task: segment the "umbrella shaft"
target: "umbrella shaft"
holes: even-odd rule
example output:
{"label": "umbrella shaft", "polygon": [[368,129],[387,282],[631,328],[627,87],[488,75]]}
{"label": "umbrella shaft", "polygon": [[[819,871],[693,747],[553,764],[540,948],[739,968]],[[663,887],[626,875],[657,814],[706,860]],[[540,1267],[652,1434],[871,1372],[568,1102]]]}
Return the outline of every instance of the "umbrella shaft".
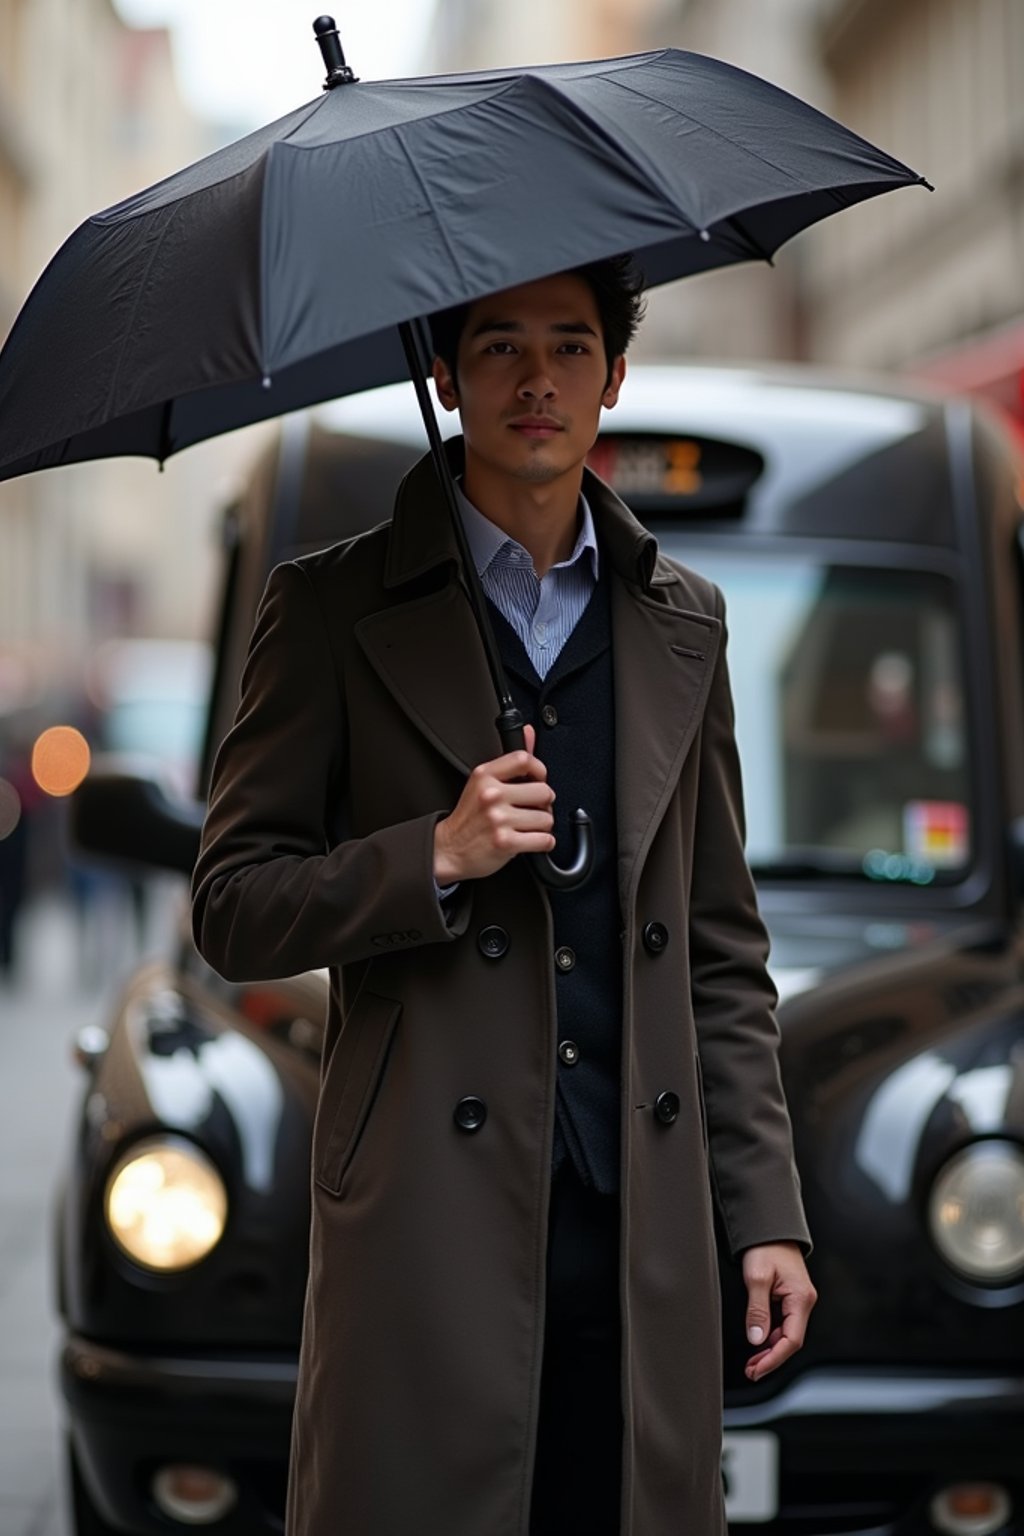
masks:
{"label": "umbrella shaft", "polygon": [[465,586],[481,636],[500,711],[496,722],[505,752],[525,746],[522,714],[514,704],[492,629],[484,595],[468,543],[458,505],[455,486],[426,382],[432,354],[427,325],[421,317],[399,324],[399,331],[435,465],[453,527],[460,558]]}

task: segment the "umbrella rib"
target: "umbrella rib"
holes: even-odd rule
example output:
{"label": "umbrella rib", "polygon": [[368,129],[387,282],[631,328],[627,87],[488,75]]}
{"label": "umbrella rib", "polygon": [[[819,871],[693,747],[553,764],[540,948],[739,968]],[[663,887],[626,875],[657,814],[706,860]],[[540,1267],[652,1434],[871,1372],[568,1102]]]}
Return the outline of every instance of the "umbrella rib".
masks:
{"label": "umbrella rib", "polygon": [[[96,225],[125,224],[151,215],[174,204],[168,201],[159,201],[137,209],[130,214],[115,219],[111,217],[128,203],[137,201],[139,197],[175,182],[183,175],[227,155],[229,151],[237,148],[239,144],[230,144],[171,174],[159,182],[128,199],[92,214],[85,222]],[[227,184],[248,173],[266,157],[275,144],[286,143],[292,148],[302,148],[292,143],[291,135],[303,128],[328,99],[326,95],[310,102],[304,116],[285,135],[269,141],[261,151],[251,159],[200,185],[190,188],[175,201],[179,204],[199,194]]]}
{"label": "umbrella rib", "polygon": [[[343,142],[348,146],[369,138],[379,137],[392,132],[397,136],[403,129],[427,121],[435,124],[448,117],[473,110],[485,101],[489,103],[510,92],[520,81],[522,77],[518,75],[502,82],[501,87],[485,97],[460,102],[437,111],[430,111],[402,122],[370,127],[358,133],[346,135]],[[287,143],[290,151],[312,153],[324,146],[320,144],[295,143],[290,138],[274,142]],[[409,80],[409,85],[416,84],[416,80]],[[298,124],[295,131],[305,125]]]}
{"label": "umbrella rib", "polygon": [[[705,131],[739,152],[747,155],[785,177],[792,183],[797,190],[806,192],[824,190],[814,186],[808,187],[805,181],[800,180],[784,167],[777,164],[765,155],[750,147],[737,141],[693,114],[680,114],[698,125]],[[663,109],[677,112],[677,109],[633,85],[609,75],[608,79],[610,83]],[[909,167],[887,155],[883,155],[892,168],[906,172],[918,181],[922,179]],[[881,153],[872,146],[851,131],[844,129],[851,139],[862,144],[876,154]],[[834,188],[824,189],[834,191]]]}
{"label": "umbrella rib", "polygon": [[809,189],[786,168],[778,165],[766,156],[738,142],[691,113],[681,113],[675,108],[633,85],[609,76],[609,83],[654,105],[675,112],[680,117],[695,123],[702,129],[738,151],[747,155],[772,169],[792,182],[795,188],[805,191]]}
{"label": "umbrella rib", "polygon": [[754,253],[757,258],[763,260],[770,266],[774,266],[774,257],[741,223],[737,216],[732,215],[714,225],[716,242],[722,243],[723,232],[737,235],[742,245]]}
{"label": "umbrella rib", "polygon": [[[643,187],[647,193],[656,193],[675,218],[683,220],[691,232],[698,227],[686,212],[679,207],[679,203],[664,192],[656,166],[651,165],[647,156],[637,149],[633,141],[613,135],[601,120],[592,115],[573,97],[565,94],[557,85],[530,75],[529,80],[537,80],[542,87],[550,90],[560,103],[579,119],[613,151],[619,167],[624,160],[634,173],[643,178]],[[548,132],[554,131],[550,123],[546,127]]]}
{"label": "umbrella rib", "polygon": [[136,288],[130,317],[125,327],[104,409],[103,423],[110,420],[110,413],[119,383],[125,356],[130,339],[134,331],[135,318],[152,269],[166,237],[168,231],[175,221],[185,202],[180,202],[171,205],[170,214],[160,231],[156,239],[143,275]]}
{"label": "umbrella rib", "polygon": [[456,251],[448,237],[443,220],[438,213],[428,186],[420,171],[410,150],[404,141],[400,127],[395,128],[395,139],[407,161],[429,210],[448,255],[450,262],[460,281],[465,282],[465,275]]}

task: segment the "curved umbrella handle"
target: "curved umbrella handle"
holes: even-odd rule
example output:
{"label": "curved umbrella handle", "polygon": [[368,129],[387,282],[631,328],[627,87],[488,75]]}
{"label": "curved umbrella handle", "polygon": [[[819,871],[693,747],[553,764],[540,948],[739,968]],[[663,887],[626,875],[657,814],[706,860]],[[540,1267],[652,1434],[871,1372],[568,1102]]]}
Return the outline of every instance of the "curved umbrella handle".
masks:
{"label": "curved umbrella handle", "polygon": [[[528,856],[539,879],[552,889],[567,890],[582,884],[592,871],[596,849],[592,819],[583,809],[577,808],[572,818],[575,828],[575,842],[573,858],[569,866],[559,866],[548,854],[532,854]],[[503,709],[496,722],[505,752],[526,749],[523,715],[515,707]]]}
{"label": "curved umbrella handle", "polygon": [[529,855],[538,876],[545,884],[554,889],[567,890],[582,884],[588,878],[593,866],[595,854],[595,840],[591,818],[583,809],[577,808],[572,817],[576,830],[574,858],[567,867],[556,865],[550,856],[545,854],[533,854]]}

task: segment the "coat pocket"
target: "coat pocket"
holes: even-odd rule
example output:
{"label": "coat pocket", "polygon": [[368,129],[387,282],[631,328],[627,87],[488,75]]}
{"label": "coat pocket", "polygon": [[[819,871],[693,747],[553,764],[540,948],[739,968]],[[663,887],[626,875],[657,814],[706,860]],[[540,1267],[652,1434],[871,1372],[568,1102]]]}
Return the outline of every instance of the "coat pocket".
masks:
{"label": "coat pocket", "polygon": [[313,1174],[316,1182],[332,1194],[338,1194],[382,1083],[388,1054],[402,1007],[400,1002],[363,991],[345,1019],[322,1085],[313,1134]]}

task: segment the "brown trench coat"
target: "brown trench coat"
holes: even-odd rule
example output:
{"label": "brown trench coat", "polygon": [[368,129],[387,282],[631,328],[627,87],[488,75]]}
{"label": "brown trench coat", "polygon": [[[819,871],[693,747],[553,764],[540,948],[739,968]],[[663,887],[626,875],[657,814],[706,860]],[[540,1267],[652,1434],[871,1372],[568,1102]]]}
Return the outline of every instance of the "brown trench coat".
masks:
{"label": "brown trench coat", "polygon": [[[391,524],[273,572],[258,616],[236,722],[221,751],[195,881],[194,929],[201,952],[227,978],[262,979],[329,965],[331,1000],[313,1145],[313,1223],[288,1502],[288,1536],[527,1536],[543,1334],[545,1249],[556,1068],[554,944],[547,896],[524,858],[460,889],[449,927],[436,900],[432,872],[433,825],[453,807],[471,765],[499,755],[494,698],[466,597],[454,570],[454,541],[429,459],[405,477]],[[589,471],[584,481],[612,590],[620,898],[624,932],[621,1304],[623,1328],[623,1536],[715,1536],[722,1531],[720,1305],[711,1209],[716,1199],[733,1252],[772,1239],[808,1243],[778,1070],[774,991],[765,970],[766,941],[747,868],[720,595],[710,583],[658,554],[654,539]],[[484,1099],[489,1118],[475,1135],[455,1126],[452,1107],[467,1094]],[[499,964],[481,954],[475,936],[496,923],[512,940]],[[639,935],[650,919],[668,927],[668,947],[651,955]],[[660,1124],[651,1106],[664,1089],[680,1096],[676,1122]]]}

